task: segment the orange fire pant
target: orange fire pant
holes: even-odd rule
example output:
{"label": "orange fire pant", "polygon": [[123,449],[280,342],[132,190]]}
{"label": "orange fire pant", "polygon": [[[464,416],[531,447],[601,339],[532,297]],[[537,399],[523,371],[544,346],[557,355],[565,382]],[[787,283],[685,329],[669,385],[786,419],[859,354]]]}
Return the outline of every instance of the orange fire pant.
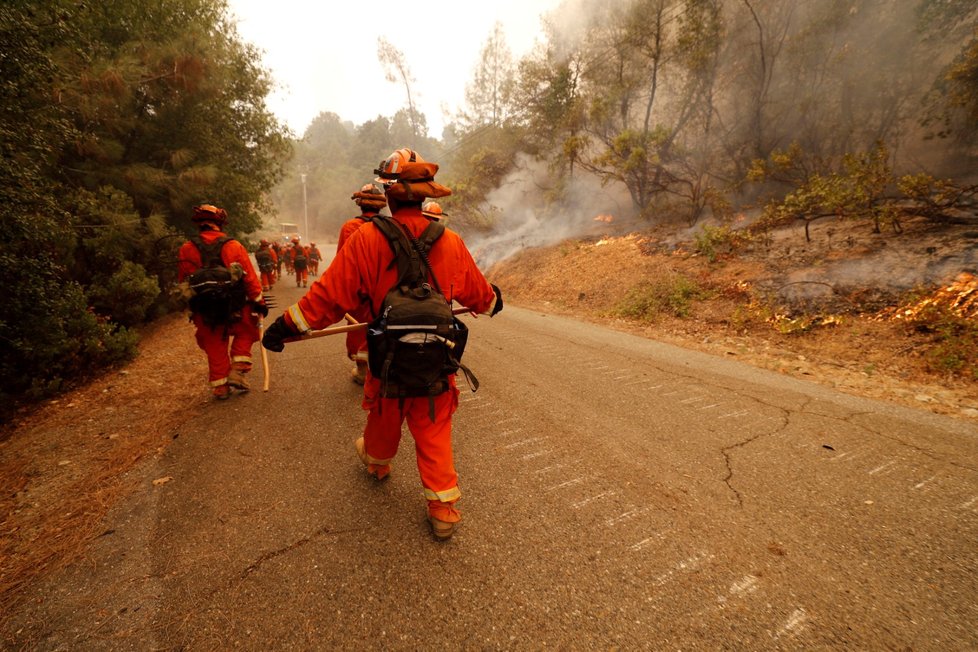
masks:
{"label": "orange fire pant", "polygon": [[308,274],[307,269],[300,269],[296,268],[295,273],[297,286],[305,284],[308,282]]}
{"label": "orange fire pant", "polygon": [[365,452],[372,463],[387,464],[394,458],[398,450],[402,432],[402,424],[406,421],[415,442],[417,464],[426,498],[430,501],[455,502],[460,496],[453,458],[451,432],[452,428],[452,417],[458,405],[458,392],[454,382],[454,377],[450,377],[450,389],[433,398],[435,419],[432,423],[428,397],[404,398],[403,411],[397,399],[378,398],[380,382],[368,375],[364,388],[363,407],[368,413],[364,434]]}
{"label": "orange fire pant", "polygon": [[274,285],[275,277],[273,270],[266,272],[261,272],[260,277],[262,288],[266,287],[270,288]]}
{"label": "orange fire pant", "polygon": [[207,355],[209,371],[209,381],[211,386],[218,386],[226,383],[231,369],[232,361],[252,364],[252,347],[259,338],[258,326],[252,316],[250,306],[246,305],[242,311],[242,319],[228,326],[211,327],[204,324],[200,315],[193,315],[193,322],[196,327],[196,343]]}

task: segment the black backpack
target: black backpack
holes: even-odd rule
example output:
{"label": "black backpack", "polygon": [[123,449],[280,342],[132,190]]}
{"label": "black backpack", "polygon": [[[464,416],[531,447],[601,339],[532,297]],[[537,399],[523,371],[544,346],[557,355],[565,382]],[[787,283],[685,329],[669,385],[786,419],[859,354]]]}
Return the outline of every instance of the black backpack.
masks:
{"label": "black backpack", "polygon": [[199,251],[201,260],[201,267],[187,278],[192,295],[189,301],[189,307],[193,313],[201,315],[205,324],[212,327],[229,324],[240,317],[240,312],[246,302],[246,292],[243,281],[243,274],[235,274],[225,266],[221,256],[222,248],[232,238],[222,237],[210,244],[205,244],[200,237],[195,237],[190,240]]}
{"label": "black backpack", "polygon": [[261,272],[271,272],[274,268],[272,256],[268,249],[263,248],[256,251],[255,256],[256,261]]}
{"label": "black backpack", "polygon": [[300,248],[296,248],[293,260],[293,265],[295,269],[302,270],[306,269],[307,265],[307,259],[304,250]]}
{"label": "black backpack", "polygon": [[[369,324],[367,332],[368,362],[372,375],[381,381],[381,397],[400,398],[438,395],[448,389],[447,377],[462,369],[474,391],[478,388],[478,379],[460,362],[467,340],[468,328],[452,314],[451,304],[444,296],[434,275],[427,255],[432,246],[444,232],[444,224],[432,221],[418,239],[386,215],[371,220],[386,237],[393,251],[399,279],[387,293],[381,305],[379,315]],[[430,415],[434,421],[434,403],[430,401]]]}

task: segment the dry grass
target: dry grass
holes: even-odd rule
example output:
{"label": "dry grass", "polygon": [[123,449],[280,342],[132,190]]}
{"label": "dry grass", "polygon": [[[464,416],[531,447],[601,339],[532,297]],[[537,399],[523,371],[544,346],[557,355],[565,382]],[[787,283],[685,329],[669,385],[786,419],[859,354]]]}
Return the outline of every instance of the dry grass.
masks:
{"label": "dry grass", "polygon": [[[944,414],[973,419],[978,416],[978,378],[936,373],[928,358],[934,338],[910,331],[900,323],[875,318],[879,298],[873,288],[864,289],[871,302],[858,294],[831,297],[835,303],[830,308],[844,308],[845,314],[822,312],[786,316],[754,289],[761,282],[789,278],[793,271],[823,264],[828,257],[841,258],[842,252],[829,248],[785,256],[783,252],[723,255],[713,258],[694,252],[692,247],[666,247],[656,244],[654,236],[634,234],[595,240],[568,241],[556,246],[526,251],[495,266],[488,275],[514,303],[568,314],[671,343],[737,359],[753,365],[812,380],[857,395],[888,400]],[[630,319],[623,300],[640,290],[672,278],[686,279],[705,290],[678,316],[668,309]],[[872,250],[851,249],[847,254],[859,258]],[[916,234],[918,247],[925,235]]]}
{"label": "dry grass", "polygon": [[173,316],[145,329],[139,357],[125,369],[109,373],[42,406],[20,412],[0,434],[0,484],[5,488],[0,501],[0,630],[4,628],[29,585],[79,559],[91,541],[104,533],[103,519],[108,510],[136,487],[126,474],[145,458],[162,452],[180,424],[195,414],[207,401],[204,364],[185,318]]}

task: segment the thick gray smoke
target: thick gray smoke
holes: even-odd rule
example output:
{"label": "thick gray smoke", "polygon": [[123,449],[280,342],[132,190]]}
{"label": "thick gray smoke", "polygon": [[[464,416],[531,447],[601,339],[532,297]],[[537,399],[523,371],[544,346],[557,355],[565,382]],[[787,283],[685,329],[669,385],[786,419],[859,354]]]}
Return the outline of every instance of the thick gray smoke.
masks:
{"label": "thick gray smoke", "polygon": [[[547,206],[544,195],[553,190],[553,181],[545,163],[533,160],[529,156],[521,155],[515,171],[509,174],[498,188],[490,193],[482,210],[498,216],[495,227],[489,234],[475,238],[468,243],[480,268],[484,270],[526,248],[545,246],[570,238],[585,235],[598,235],[611,229],[621,230],[620,223],[630,221],[630,200],[625,190],[619,186],[603,187],[593,176],[582,174],[575,176],[570,188],[565,191],[559,204]],[[612,216],[613,223],[594,221],[599,215]]]}

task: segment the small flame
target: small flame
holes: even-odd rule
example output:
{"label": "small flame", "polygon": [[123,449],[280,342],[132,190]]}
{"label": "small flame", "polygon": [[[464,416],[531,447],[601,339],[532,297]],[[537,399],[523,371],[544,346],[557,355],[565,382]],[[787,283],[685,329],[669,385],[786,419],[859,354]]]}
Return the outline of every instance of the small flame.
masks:
{"label": "small flame", "polygon": [[953,282],[938,289],[930,295],[912,304],[884,310],[877,315],[877,319],[884,320],[914,320],[929,308],[943,308],[958,316],[966,318],[978,318],[978,277],[968,272],[961,272]]}

